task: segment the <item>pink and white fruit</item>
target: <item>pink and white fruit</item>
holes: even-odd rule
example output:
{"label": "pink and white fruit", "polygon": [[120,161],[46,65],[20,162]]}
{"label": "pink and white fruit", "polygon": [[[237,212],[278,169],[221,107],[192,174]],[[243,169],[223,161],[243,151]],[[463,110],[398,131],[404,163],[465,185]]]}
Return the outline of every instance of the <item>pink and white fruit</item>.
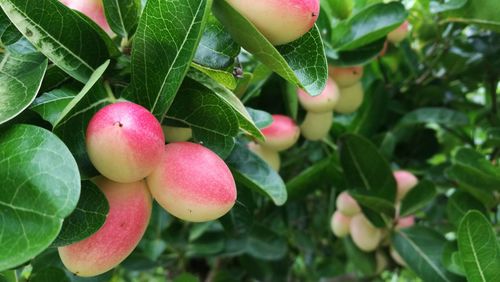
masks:
{"label": "pink and white fruit", "polygon": [[187,141],[192,138],[192,129],[188,127],[182,127],[166,126],[162,126],[163,131],[165,139],[166,142],[171,143],[179,142],[183,142]]}
{"label": "pink and white fruit", "polygon": [[310,30],[314,25],[319,15],[319,0],[226,0],[232,7],[254,24],[259,31],[274,45],[282,45],[293,41],[299,38]]}
{"label": "pink and white fruit", "polygon": [[418,184],[418,180],[415,175],[407,171],[399,170],[400,171],[395,171],[393,174],[396,180],[397,186],[397,200],[399,201],[403,199],[408,192],[412,189]]}
{"label": "pink and white fruit", "polygon": [[112,33],[111,29],[107,21],[105,16],[104,11],[102,0],[59,0],[64,4],[70,8],[78,11],[84,14],[95,22],[105,31],[109,34],[113,34]]}
{"label": "pink and white fruit", "polygon": [[308,112],[303,122],[300,127],[301,132],[305,139],[313,141],[321,140],[327,136],[332,125],[333,121],[333,112],[332,111],[328,112],[318,113],[312,112]]}
{"label": "pink and white fruit", "polygon": [[415,217],[413,216],[408,216],[406,217],[398,218],[396,226],[396,229],[407,228],[413,226],[415,223]]}
{"label": "pink and white fruit", "polygon": [[397,264],[398,264],[405,267],[407,266],[407,264],[404,260],[392,245],[391,244],[390,250],[390,254],[391,256]]}
{"label": "pink and white fruit", "polygon": [[348,216],[353,216],[358,214],[361,212],[361,208],[353,197],[349,195],[350,194],[346,191],[342,191],[338,196],[336,200],[336,205],[337,209],[345,215]]}
{"label": "pink and white fruit", "polygon": [[147,183],[154,198],[166,211],[183,220],[194,222],[203,222],[217,219],[227,213],[235,204],[237,192],[234,179],[229,169],[222,159],[213,152],[199,144],[184,142],[167,144],[162,154],[163,158],[160,164],[147,178]]}
{"label": "pink and white fruit", "polygon": [[89,237],[83,240],[70,245],[58,248],[59,255],[66,268],[76,275],[86,277],[95,276],[101,274],[110,270],[119,264],[132,252],[139,242],[147,228],[151,213],[152,205],[152,199],[145,182],[143,181],[125,184],[111,181],[101,176],[94,179],[95,184],[99,187],[106,197],[109,204],[109,212],[104,224],[98,231]]}
{"label": "pink and white fruit", "polygon": [[374,251],[378,246],[382,238],[382,231],[372,225],[364,215],[360,213],[351,218],[350,233],[353,241],[357,247],[363,251],[368,252]]}
{"label": "pink and white fruit", "polygon": [[248,142],[248,148],[262,159],[271,167],[276,171],[279,171],[281,162],[280,156],[278,152],[269,149],[262,146],[261,145],[254,142],[250,142],[249,144]]}
{"label": "pink and white fruit", "polygon": [[266,139],[266,142],[258,141],[261,145],[271,150],[278,151],[283,151],[293,146],[297,141],[300,135],[300,130],[294,121],[294,120],[287,116],[281,115],[272,115],[273,121],[270,125],[266,127],[261,130]]}
{"label": "pink and white fruit", "polygon": [[339,90],[335,82],[330,78],[327,81],[326,87],[320,95],[314,96],[309,95],[308,93],[301,89],[298,89],[298,95],[299,101],[302,106],[306,111],[318,113],[329,112],[333,110],[339,99],[340,95]]}
{"label": "pink and white fruit", "polygon": [[387,40],[394,44],[398,44],[399,43],[405,39],[408,33],[408,21],[404,21],[399,27],[392,31],[387,35]]}
{"label": "pink and white fruit", "polygon": [[333,79],[337,83],[338,87],[343,88],[353,85],[360,81],[362,77],[365,69],[361,66],[341,67],[335,67],[329,66],[329,74]]}
{"label": "pink and white fruit", "polygon": [[127,183],[138,181],[144,178],[153,171],[160,162],[165,142],[163,132],[160,124],[156,118],[147,110],[141,106],[130,102],[119,102],[107,106],[98,111],[91,119],[87,128],[86,135],[86,143],[88,155],[95,168],[104,176],[116,182]]}
{"label": "pink and white fruit", "polygon": [[350,234],[350,228],[351,218],[347,216],[346,216],[339,211],[337,209],[332,216],[331,221],[330,223],[332,232],[337,236],[337,237],[342,238]]}
{"label": "pink and white fruit", "polygon": [[352,113],[356,111],[361,105],[363,101],[364,97],[364,93],[363,88],[361,82],[358,82],[353,85],[345,88],[340,88],[340,98],[334,110],[339,113],[346,114]]}

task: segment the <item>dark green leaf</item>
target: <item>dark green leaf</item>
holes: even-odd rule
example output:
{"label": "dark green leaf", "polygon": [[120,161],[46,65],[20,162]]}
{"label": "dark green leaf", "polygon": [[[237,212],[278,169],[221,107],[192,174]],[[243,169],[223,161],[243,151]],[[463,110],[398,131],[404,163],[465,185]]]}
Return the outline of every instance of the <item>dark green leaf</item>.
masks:
{"label": "dark green leaf", "polygon": [[103,0],[103,5],[107,21],[111,29],[117,34],[124,38],[130,38],[137,24],[141,10],[141,5],[140,0]]}
{"label": "dark green leaf", "polygon": [[53,245],[58,246],[64,246],[84,239],[95,233],[104,224],[109,210],[109,206],[105,196],[96,185],[89,181],[83,181],[81,186],[82,188],[80,198],[76,208],[70,216],[64,220],[64,223],[62,229]]}
{"label": "dark green leaf", "polygon": [[448,200],[446,209],[447,215],[449,219],[457,228],[459,224],[468,211],[473,210],[481,211],[485,215],[489,214],[486,207],[479,201],[474,198],[467,193],[459,191],[456,191]]}
{"label": "dark green leaf", "polygon": [[259,157],[253,154],[244,144],[237,142],[233,151],[226,161],[230,167],[237,181],[270,197],[276,205],[283,205],[287,199],[287,191],[284,183],[279,174],[270,167]]}
{"label": "dark green leaf", "polygon": [[197,47],[210,9],[211,0],[173,0],[169,1],[155,0],[148,0],[140,20],[133,42],[132,53],[132,82],[125,97],[126,98],[147,108],[161,121],[171,105],[194,56]]}
{"label": "dark green leaf", "polygon": [[457,243],[456,241],[452,242],[447,242],[443,251],[443,260],[442,258],[443,264],[447,270],[453,273],[461,276],[465,276],[464,266],[459,253]]}
{"label": "dark green leaf", "polygon": [[447,240],[440,234],[433,230],[425,227],[415,226],[413,227],[400,230],[393,234],[392,239],[394,246],[397,251],[408,265],[419,277],[425,281],[457,281],[457,277],[446,270],[441,261],[444,248]]}
{"label": "dark green leaf", "polygon": [[361,250],[355,245],[351,238],[352,237],[347,237],[342,241],[346,250],[347,256],[351,262],[355,264],[355,270],[365,276],[370,276],[374,274],[376,270],[376,261],[373,253],[368,253]]}
{"label": "dark green leaf", "polygon": [[31,104],[30,109],[36,112],[45,120],[49,122],[54,126],[59,119],[62,112],[67,106],[75,97],[78,93],[75,92],[69,89],[55,89],[55,90],[45,93],[39,97]]}
{"label": "dark green leaf", "polygon": [[50,245],[60,231],[64,218],[70,214],[76,206],[80,192],[80,178],[77,165],[66,146],[52,133],[44,129],[27,125],[16,125],[0,133],[0,178],[2,182],[0,189],[0,225],[3,229],[0,233],[0,270],[4,270],[18,265],[40,253]]}
{"label": "dark green leaf", "polygon": [[325,44],[326,53],[329,63],[335,66],[354,66],[367,64],[378,57],[384,48],[385,44],[387,44],[385,38],[383,38],[368,44],[352,50],[348,50],[336,52],[330,44]]}
{"label": "dark green leaf", "polygon": [[433,123],[440,124],[447,126],[461,126],[469,124],[468,118],[464,113],[444,108],[421,108],[405,115],[400,122],[400,126],[405,126],[417,124]]}
{"label": "dark green leaf", "polygon": [[415,213],[426,206],[429,202],[433,200],[437,192],[435,187],[433,183],[426,180],[421,180],[417,185],[417,186],[410,190],[401,201],[400,216],[407,216]]}
{"label": "dark green leaf", "polygon": [[254,109],[247,107],[246,108],[246,109],[250,116],[256,126],[260,129],[264,128],[271,124],[273,120],[272,115],[264,111]]}
{"label": "dark green leaf", "polygon": [[22,36],[22,35],[17,29],[10,21],[3,11],[3,10],[0,9],[0,42],[5,46],[12,44],[18,41]]}
{"label": "dark green leaf", "polygon": [[327,64],[321,36],[316,26],[309,32],[297,40],[288,44],[276,47],[272,46],[266,38],[245,18],[240,14],[226,1],[216,0],[213,5],[213,10],[215,15],[224,25],[237,43],[254,55],[272,70],[290,82],[304,89],[312,95],[319,95],[325,87],[327,78]]}
{"label": "dark green leaf", "polygon": [[287,244],[286,237],[281,236],[269,228],[262,225],[254,225],[250,234],[247,241],[246,248],[246,253],[256,258],[264,260],[277,260],[282,258],[286,255],[287,249]]}
{"label": "dark green leaf", "polygon": [[500,7],[500,3],[496,0],[488,0],[478,1],[470,0],[459,9],[452,10],[445,14],[448,18],[446,19],[449,21],[461,22],[470,24],[474,24],[497,31],[500,31],[500,16],[497,12]]}
{"label": "dark green leaf", "polygon": [[[8,48],[6,53],[0,53],[0,124],[4,123],[18,115],[28,107],[34,100],[41,85],[43,77],[47,68],[47,61],[43,55],[37,52],[22,53],[12,52],[11,53]],[[10,48],[15,48],[12,44]]]}
{"label": "dark green leaf", "polygon": [[495,233],[490,222],[484,215],[477,211],[469,211],[460,223],[458,230],[458,244],[460,256],[462,260],[468,281],[475,282],[500,281],[500,250]]}
{"label": "dark green leaf", "polygon": [[69,282],[71,281],[68,277],[63,269],[54,267],[49,267],[33,272],[32,275],[31,274],[29,281],[34,282],[55,282],[53,281],[62,282]]}
{"label": "dark green leaf", "polygon": [[[92,24],[80,14],[71,10],[58,1],[54,0],[1,0],[0,5],[9,18],[18,29],[31,43],[37,47],[39,51],[74,78],[84,83],[88,80],[92,73],[109,57],[108,44],[99,34],[100,28]],[[91,46],[91,48],[82,48],[82,46]]]}

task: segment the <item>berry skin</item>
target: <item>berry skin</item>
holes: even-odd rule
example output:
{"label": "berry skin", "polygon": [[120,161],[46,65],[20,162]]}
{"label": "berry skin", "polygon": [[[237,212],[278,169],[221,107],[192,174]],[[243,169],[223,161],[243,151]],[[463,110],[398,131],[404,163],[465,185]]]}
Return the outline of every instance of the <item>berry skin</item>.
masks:
{"label": "berry skin", "polygon": [[397,200],[399,201],[403,199],[407,193],[411,190],[418,184],[418,180],[415,175],[407,171],[401,170],[397,171],[396,170],[393,174],[396,180],[397,186]]}
{"label": "berry skin", "polygon": [[113,33],[107,21],[105,16],[104,11],[102,0],[59,0],[68,7],[72,9],[80,12],[84,14],[98,24],[108,34],[112,35]]}
{"label": "berry skin", "polygon": [[281,162],[280,156],[278,152],[268,149],[254,142],[250,142],[249,144],[248,142],[248,148],[262,159],[271,167],[276,171],[279,171]]}
{"label": "berry skin", "polygon": [[300,130],[294,121],[290,117],[282,115],[272,115],[273,121],[270,125],[266,127],[261,130],[266,139],[266,142],[258,141],[262,146],[274,151],[283,151],[293,146],[297,141],[300,135]]}
{"label": "berry skin", "polygon": [[336,205],[337,209],[345,215],[348,216],[353,216],[358,214],[362,211],[355,199],[350,196],[348,192],[344,191],[338,195],[338,196],[336,200]]}
{"label": "berry skin", "polygon": [[350,232],[350,228],[351,218],[347,216],[346,216],[339,211],[338,210],[332,215],[331,222],[331,227],[332,231],[337,237],[342,238],[347,236]]}
{"label": "berry skin", "polygon": [[363,101],[364,97],[364,93],[363,88],[361,82],[358,82],[353,85],[345,88],[340,88],[340,98],[334,110],[339,113],[346,114],[352,113],[356,111],[361,105]]}
{"label": "berry skin", "polygon": [[333,112],[328,112],[321,113],[309,112],[307,113],[305,119],[301,125],[301,132],[305,139],[313,141],[317,141],[325,138],[328,134],[333,122]]}
{"label": "berry skin", "polygon": [[364,68],[362,66],[340,67],[335,67],[329,66],[329,74],[337,84],[341,88],[345,88],[353,85],[359,82],[363,76],[364,72]]}
{"label": "berry skin", "polygon": [[381,230],[373,226],[364,215],[360,213],[351,218],[350,232],[352,239],[356,246],[363,251],[367,252],[371,252],[375,250],[378,246],[382,238],[382,234]]}
{"label": "berry skin", "polygon": [[339,89],[334,81],[329,77],[325,88],[321,94],[316,96],[311,96],[301,89],[298,90],[298,95],[299,101],[303,108],[307,111],[317,113],[331,112],[335,107],[340,97]]}
{"label": "berry skin", "polygon": [[403,41],[406,37],[408,33],[408,25],[409,25],[408,21],[404,21],[399,27],[392,31],[387,35],[387,40],[392,43],[394,44],[398,44]]}

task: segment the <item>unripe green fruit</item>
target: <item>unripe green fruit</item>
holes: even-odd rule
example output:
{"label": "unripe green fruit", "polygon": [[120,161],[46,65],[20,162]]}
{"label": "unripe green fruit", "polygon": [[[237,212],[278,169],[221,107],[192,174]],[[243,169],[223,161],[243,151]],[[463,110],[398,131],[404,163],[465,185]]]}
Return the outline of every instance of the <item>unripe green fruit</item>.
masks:
{"label": "unripe green fruit", "polygon": [[395,249],[391,244],[390,249],[390,255],[394,260],[396,263],[402,266],[407,267],[407,263],[404,260]]}
{"label": "unripe green fruit", "polygon": [[415,187],[418,183],[418,180],[415,175],[407,171],[399,170],[400,171],[395,171],[393,174],[396,180],[397,186],[397,201],[401,201],[409,191]]}
{"label": "unripe green fruit", "polygon": [[362,77],[365,69],[361,66],[341,67],[337,67],[329,66],[329,74],[333,79],[336,83],[339,88],[345,88],[353,85],[359,82]]}
{"label": "unripe green fruit", "polygon": [[298,95],[299,101],[302,106],[306,111],[318,113],[331,112],[335,107],[339,99],[340,95],[339,90],[335,82],[329,77],[325,88],[320,95],[312,96],[307,93],[301,89],[298,90]]}
{"label": "unripe green fruit", "polygon": [[192,138],[192,129],[188,127],[178,127],[162,125],[162,129],[165,137],[165,141],[169,143],[182,142],[188,141],[188,140]]}
{"label": "unripe green fruit", "polygon": [[254,142],[250,142],[249,144],[248,142],[248,148],[262,159],[272,168],[276,171],[279,171],[281,161],[279,153],[277,152],[264,147]]}
{"label": "unripe green fruit", "polygon": [[337,211],[339,210],[335,211],[331,218],[330,226],[332,231],[337,237],[342,238],[350,234],[350,228],[351,218],[343,214],[339,211]]}
{"label": "unripe green fruit", "polygon": [[109,34],[113,34],[113,33],[107,21],[105,16],[104,11],[102,0],[59,0],[64,4],[70,8],[74,10],[78,11],[84,14],[95,22],[105,31]]}
{"label": "unripe green fruit", "polygon": [[361,105],[363,101],[364,97],[364,93],[362,85],[360,81],[352,86],[340,89],[340,98],[334,110],[339,113],[346,114],[352,113],[356,111]]}
{"label": "unripe green fruit", "polygon": [[319,15],[319,0],[226,0],[231,6],[253,23],[260,32],[274,45],[282,45],[293,41],[299,38],[310,30],[314,25]]}
{"label": "unripe green fruit", "polygon": [[196,222],[203,222],[217,219],[227,213],[233,206],[236,200],[236,187],[234,179],[229,169],[222,159],[213,152],[199,144],[184,142],[165,144],[161,162],[147,178],[147,182],[154,199],[168,212],[174,216],[187,221]]}
{"label": "unripe green fruit", "polygon": [[387,40],[394,44],[398,44],[399,43],[405,39],[408,33],[408,21],[404,21],[402,25],[401,25],[397,28],[389,33],[387,36]]}
{"label": "unripe green fruit", "polygon": [[378,246],[382,238],[382,234],[381,230],[373,226],[364,215],[360,213],[351,218],[350,233],[353,241],[357,247],[363,251],[368,252],[374,251]]}
{"label": "unripe green fruit", "polygon": [[62,261],[66,268],[76,275],[86,277],[95,276],[101,274],[110,270],[123,261],[134,249],[141,239],[148,225],[151,213],[152,205],[152,199],[145,182],[143,181],[125,184],[114,182],[103,177],[98,177],[93,180],[102,191],[106,197],[109,204],[109,212],[104,224],[98,231],[89,237],[83,240],[70,245],[58,248],[59,254]]}
{"label": "unripe green fruit", "polygon": [[321,113],[307,112],[305,119],[300,127],[302,135],[308,140],[315,141],[325,138],[328,134],[333,122],[333,112],[328,112]]}
{"label": "unripe green fruit", "polygon": [[297,141],[300,136],[300,130],[294,121],[294,120],[289,117],[282,115],[272,115],[273,121],[270,125],[266,127],[261,130],[266,139],[265,142],[259,141],[259,144],[268,149],[275,151],[283,151],[293,146]]}
{"label": "unripe green fruit", "polygon": [[351,197],[347,191],[342,191],[338,196],[336,200],[336,205],[337,209],[345,215],[347,216],[351,216],[351,217],[360,213],[361,209],[355,199]]}
{"label": "unripe green fruit", "polygon": [[354,5],[354,1],[352,0],[329,0],[330,5],[333,16],[341,20],[346,19],[351,15]]}
{"label": "unripe green fruit", "polygon": [[163,132],[160,124],[156,118],[147,110],[141,106],[130,102],[119,102],[107,106],[98,111],[89,122],[86,133],[86,146],[89,158],[97,170],[104,176],[114,181],[124,183],[129,183],[138,181],[146,177],[160,162],[165,142]]}

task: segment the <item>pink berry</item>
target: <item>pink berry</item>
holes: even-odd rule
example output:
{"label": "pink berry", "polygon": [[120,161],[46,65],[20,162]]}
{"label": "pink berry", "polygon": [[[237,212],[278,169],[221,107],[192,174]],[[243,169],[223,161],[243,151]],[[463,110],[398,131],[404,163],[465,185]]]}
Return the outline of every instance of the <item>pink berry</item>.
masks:
{"label": "pink berry", "polygon": [[262,129],[262,132],[266,139],[265,143],[260,141],[261,145],[269,149],[276,151],[283,151],[293,146],[297,141],[300,135],[300,130],[294,120],[287,116],[281,115],[272,115],[273,121],[270,125]]}

